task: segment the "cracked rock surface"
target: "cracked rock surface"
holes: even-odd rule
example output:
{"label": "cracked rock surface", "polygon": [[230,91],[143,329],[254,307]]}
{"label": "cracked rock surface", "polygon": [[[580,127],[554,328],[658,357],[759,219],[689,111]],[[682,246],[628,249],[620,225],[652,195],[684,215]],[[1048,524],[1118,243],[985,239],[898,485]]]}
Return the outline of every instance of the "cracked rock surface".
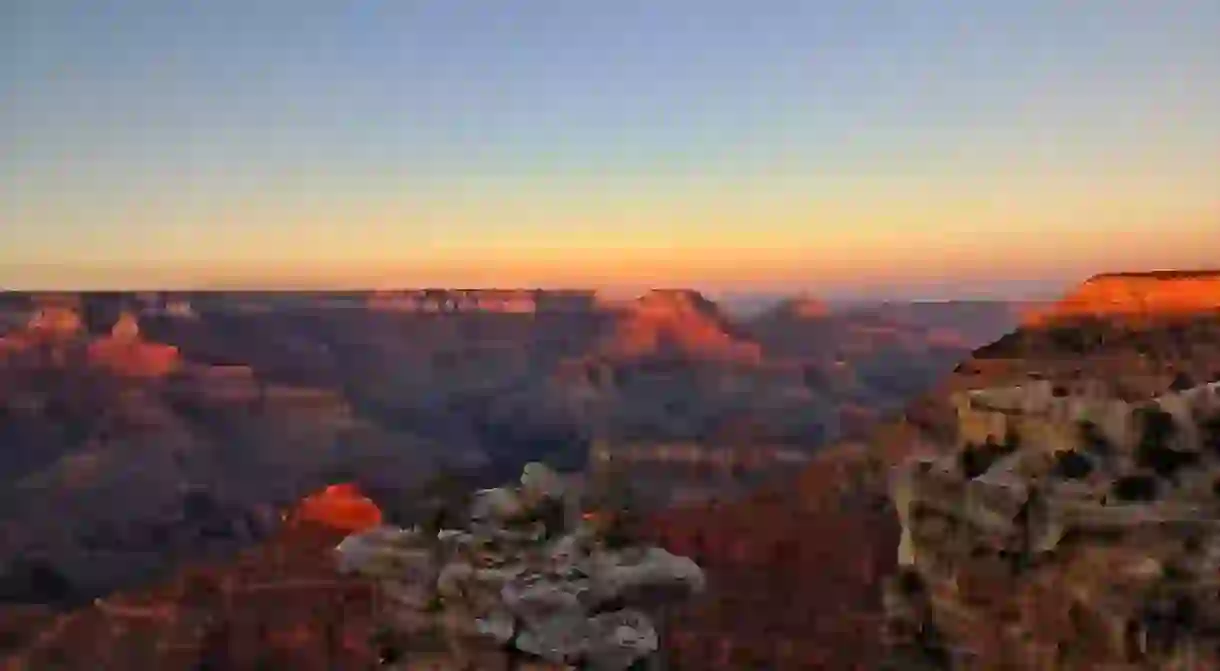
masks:
{"label": "cracked rock surface", "polygon": [[889,639],[896,656],[895,668],[916,668],[914,659],[933,668],[978,669],[1220,669],[1220,611],[1216,600],[1220,553],[1220,384],[1207,384],[1133,404],[1105,396],[1040,394],[1037,385],[970,392],[959,406],[959,445],[947,455],[914,461],[898,471],[891,491],[903,528],[899,554],[900,574],[888,587]]}
{"label": "cracked rock surface", "polygon": [[475,643],[499,645],[554,664],[610,671],[622,670],[651,657],[661,645],[655,620],[657,609],[703,591],[706,582],[702,569],[689,558],[676,556],[658,547],[638,546],[612,547],[601,532],[597,515],[582,512],[579,488],[542,464],[527,464],[518,486],[478,491],[470,506],[470,523],[466,529],[444,529],[434,535],[421,530],[382,526],[347,537],[336,549],[340,569],[378,579],[388,606],[390,627],[406,635],[419,634],[427,630],[442,632],[456,658],[468,657],[468,648]]}

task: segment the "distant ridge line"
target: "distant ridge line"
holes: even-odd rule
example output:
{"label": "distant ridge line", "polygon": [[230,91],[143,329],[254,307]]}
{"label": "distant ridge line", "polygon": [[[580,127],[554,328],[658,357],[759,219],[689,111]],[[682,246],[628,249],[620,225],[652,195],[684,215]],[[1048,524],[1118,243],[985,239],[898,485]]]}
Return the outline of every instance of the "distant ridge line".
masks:
{"label": "distant ridge line", "polygon": [[1220,269],[1200,269],[1196,270],[1165,270],[1145,271],[1119,272],[1105,273],[1094,275],[1091,280],[1122,278],[1127,279],[1145,278],[1152,279],[1188,279],[1220,277]]}

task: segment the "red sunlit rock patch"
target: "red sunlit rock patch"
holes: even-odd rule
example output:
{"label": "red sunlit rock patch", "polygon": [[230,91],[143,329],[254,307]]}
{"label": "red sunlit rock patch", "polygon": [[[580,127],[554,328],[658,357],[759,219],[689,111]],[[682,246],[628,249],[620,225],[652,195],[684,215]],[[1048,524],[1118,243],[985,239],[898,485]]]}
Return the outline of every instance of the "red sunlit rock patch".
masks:
{"label": "red sunlit rock patch", "polygon": [[728,361],[756,363],[762,359],[761,349],[757,344],[737,337],[730,333],[727,324],[711,302],[696,292],[682,291],[654,290],[626,307],[615,333],[603,346],[604,351],[611,356],[633,358],[661,353],[668,350]]}
{"label": "red sunlit rock patch", "polygon": [[1173,273],[1139,273],[1100,275],[1092,278],[1062,300],[1046,309],[1032,312],[1024,320],[1026,326],[1039,326],[1062,319],[1077,317],[1149,317],[1179,315],[1220,310],[1220,271],[1202,271]]}
{"label": "red sunlit rock patch", "polygon": [[181,359],[178,349],[173,346],[114,338],[104,338],[89,344],[87,355],[91,367],[102,368],[116,375],[126,377],[154,378],[166,376],[180,367]]}
{"label": "red sunlit rock patch", "polygon": [[331,485],[305,498],[293,513],[292,518],[293,523],[308,522],[348,533],[361,531],[382,524],[382,512],[376,504],[362,494],[357,486],[353,484],[344,483]]}

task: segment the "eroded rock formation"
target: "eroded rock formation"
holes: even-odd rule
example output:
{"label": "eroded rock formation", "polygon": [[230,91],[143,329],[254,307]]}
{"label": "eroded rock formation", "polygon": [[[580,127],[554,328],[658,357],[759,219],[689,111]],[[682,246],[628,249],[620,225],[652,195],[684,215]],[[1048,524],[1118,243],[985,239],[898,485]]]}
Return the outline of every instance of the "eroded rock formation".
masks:
{"label": "eroded rock formation", "polygon": [[1220,270],[1208,271],[1173,271],[1138,273],[1117,273],[1098,275],[1085,282],[1081,287],[1047,310],[1035,311],[1028,316],[1029,325],[1043,325],[1067,318],[1090,317],[1162,317],[1220,310]]}
{"label": "eroded rock formation", "polygon": [[89,343],[87,350],[87,359],[90,366],[104,369],[118,376],[144,378],[161,378],[179,369],[183,363],[178,349],[171,345],[148,342],[141,339],[138,319],[133,313],[125,312],[116,321],[109,336],[96,339]]}
{"label": "eroded rock formation", "polygon": [[887,589],[890,640],[898,668],[917,668],[917,664],[968,669],[1199,669],[1220,667],[1216,631],[1220,631],[1220,610],[1215,607],[1215,577],[1220,570],[1220,521],[1217,516],[1220,481],[1220,385],[1212,384],[1166,394],[1150,402],[1130,403],[1102,396],[1056,394],[1036,383],[1019,388],[982,390],[958,396],[959,443],[945,456],[917,460],[898,470],[891,493],[903,527],[899,552],[900,574]]}
{"label": "eroded rock formation", "polygon": [[499,646],[556,664],[582,664],[591,669],[626,669],[660,649],[655,613],[667,604],[703,590],[704,572],[692,561],[656,547],[616,547],[604,533],[598,514],[583,515],[578,492],[569,482],[537,463],[525,467],[520,487],[483,490],[474,495],[468,528],[432,530],[379,527],[347,537],[337,548],[341,569],[378,579],[389,607],[385,615],[392,628],[411,638],[439,629],[455,656],[472,668],[479,644]]}
{"label": "eroded rock formation", "polygon": [[713,303],[697,292],[684,290],[653,290],[621,308],[622,316],[613,335],[603,344],[603,351],[612,356],[621,357],[636,357],[648,355],[674,355],[756,363],[762,359],[761,349],[757,344],[736,336],[726,320]]}
{"label": "eroded rock formation", "polygon": [[[551,450],[585,451],[581,427],[630,429],[627,454],[651,475],[690,462],[691,479],[706,487],[705,465],[732,472],[743,462],[774,462],[785,473],[797,470],[796,461],[770,458],[756,446],[786,441],[805,451],[833,437],[834,422],[821,420],[847,398],[857,422],[904,397],[902,380],[930,380],[936,369],[910,370],[900,364],[924,359],[919,328],[898,329],[885,320],[838,314],[778,326],[773,339],[748,338],[761,343],[767,358],[760,366],[693,357],[687,361],[601,357],[595,348],[617,327],[619,312],[600,308],[595,319],[569,315],[391,314],[366,309],[365,296],[319,295],[188,295],[198,318],[185,320],[156,309],[139,309],[141,338],[180,346],[186,365],[166,379],[117,379],[83,367],[86,340],[105,340],[123,306],[98,310],[88,332],[62,348],[78,350],[71,366],[36,373],[57,376],[33,388],[12,368],[0,380],[7,393],[0,410],[9,413],[10,446],[26,448],[37,471],[5,491],[30,493],[29,518],[46,519],[46,536],[56,542],[89,544],[89,554],[71,552],[68,568],[110,567],[130,585],[175,561],[208,560],[194,536],[224,551],[263,540],[235,513],[266,501],[289,502],[327,482],[357,481],[391,512],[396,501],[383,493],[432,468],[433,445],[444,446],[445,456],[484,450],[515,467],[523,458],[550,458]],[[684,669],[845,668],[875,647],[871,582],[893,564],[898,534],[883,514],[799,509],[787,500],[731,508],[719,505],[676,513],[655,543],[691,556],[717,577],[707,596],[673,620],[669,663]],[[315,626],[304,644],[306,607],[322,622],[331,617],[330,591],[295,584],[291,555],[314,550],[292,545],[284,566],[244,566],[285,592],[256,587],[238,599],[225,633],[209,633],[216,641],[232,638],[254,660],[259,628],[267,625],[278,643],[258,643],[262,650],[303,650],[328,636]],[[216,482],[223,513],[186,526],[178,520],[178,482],[192,483],[192,489]],[[601,405],[568,411],[575,383],[552,383],[551,370],[578,361]],[[769,431],[742,441],[750,450],[706,442],[746,418]],[[124,637],[98,628],[98,646],[124,647]],[[11,511],[5,528],[20,531],[32,523]],[[386,422],[405,431],[438,431],[425,437],[377,429]],[[853,610],[850,618],[818,606],[827,600]],[[130,473],[141,476],[139,483],[101,475]],[[945,371],[959,355],[949,352],[938,365]],[[173,630],[171,648],[192,636]],[[823,539],[849,536],[852,544],[830,544]],[[477,440],[455,430],[478,427]],[[96,585],[97,594],[114,588],[110,581]],[[753,486],[753,475],[732,487]],[[705,450],[692,459],[685,447]],[[308,653],[293,655],[296,669]],[[28,310],[13,325],[23,329]]]}

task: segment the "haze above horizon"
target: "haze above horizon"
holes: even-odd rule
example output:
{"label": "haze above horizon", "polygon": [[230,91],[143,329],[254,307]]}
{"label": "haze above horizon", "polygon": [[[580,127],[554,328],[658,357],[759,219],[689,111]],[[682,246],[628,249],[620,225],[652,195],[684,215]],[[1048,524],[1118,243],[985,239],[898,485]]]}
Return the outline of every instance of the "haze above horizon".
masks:
{"label": "haze above horizon", "polygon": [[719,292],[812,292],[822,295],[1021,295],[1099,272],[1215,266],[1220,212],[1220,2],[1051,2],[711,0],[483,3],[468,0],[337,3],[307,0],[177,2],[8,0],[0,15],[0,285],[9,288],[137,288],[195,286],[584,286],[617,290],[654,285],[699,287]]}

